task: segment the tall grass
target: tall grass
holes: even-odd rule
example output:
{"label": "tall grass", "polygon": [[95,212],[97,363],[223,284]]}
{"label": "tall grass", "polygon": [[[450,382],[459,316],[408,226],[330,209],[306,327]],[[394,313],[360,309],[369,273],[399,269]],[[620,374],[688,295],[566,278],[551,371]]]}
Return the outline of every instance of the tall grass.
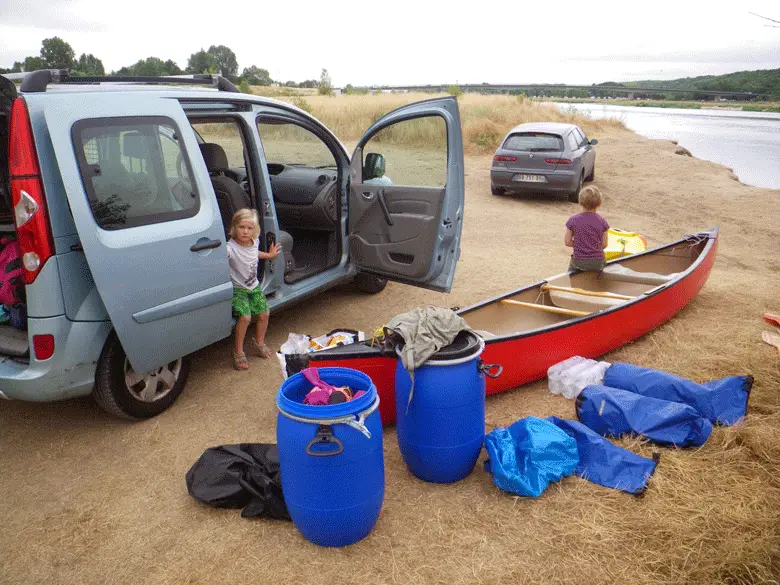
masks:
{"label": "tall grass", "polygon": [[[494,151],[508,131],[516,125],[527,122],[565,122],[578,124],[589,136],[607,128],[623,127],[622,122],[609,119],[595,120],[574,112],[561,112],[554,106],[536,103],[521,96],[467,94],[458,97],[465,151],[469,154],[482,154]],[[437,96],[421,93],[399,93],[375,95],[306,96],[307,103],[311,105],[312,113],[345,142],[357,141],[366,129],[383,115],[403,105]],[[440,145],[441,135],[433,124],[425,126],[430,132],[426,134],[425,128],[408,125],[403,133],[422,146],[428,136],[433,145]],[[282,100],[293,102],[292,97],[278,96]]]}

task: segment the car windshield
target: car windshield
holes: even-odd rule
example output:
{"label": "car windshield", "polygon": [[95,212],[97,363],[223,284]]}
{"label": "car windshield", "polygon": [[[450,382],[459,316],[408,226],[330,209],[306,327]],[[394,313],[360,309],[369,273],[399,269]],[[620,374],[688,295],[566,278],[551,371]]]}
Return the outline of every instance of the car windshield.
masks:
{"label": "car windshield", "polygon": [[537,152],[552,152],[563,151],[563,144],[562,140],[559,136],[542,133],[520,133],[509,136],[505,142],[503,148],[507,150]]}

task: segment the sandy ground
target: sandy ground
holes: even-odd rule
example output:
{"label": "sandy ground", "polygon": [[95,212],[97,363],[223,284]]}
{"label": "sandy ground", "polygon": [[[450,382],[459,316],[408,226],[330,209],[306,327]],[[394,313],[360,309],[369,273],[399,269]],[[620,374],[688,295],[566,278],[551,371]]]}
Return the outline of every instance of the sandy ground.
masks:
{"label": "sandy ground", "polygon": [[[382,513],[373,533],[359,544],[340,550],[320,549],[304,540],[289,522],[241,519],[238,511],[209,509],[188,496],[183,475],[209,446],[242,442],[276,442],[274,395],[281,381],[277,361],[251,358],[249,373],[232,370],[228,339],[196,354],[188,387],[174,407],[154,420],[131,424],[105,416],[88,398],[55,404],[0,403],[0,524],[4,538],[0,553],[0,584],[43,583],[519,583],[524,582],[635,583],[751,582],[780,575],[780,451],[759,452],[746,433],[763,433],[772,426],[717,430],[700,451],[666,451],[646,497],[640,500],[569,477],[536,500],[499,493],[479,464],[472,476],[452,486],[430,485],[413,478],[402,464],[393,428],[384,433],[387,489]],[[627,131],[613,130],[599,136],[596,182],[606,196],[602,211],[613,226],[641,232],[653,246],[708,226],[721,225],[720,253],[709,282],[691,305],[665,326],[605,358],[667,369],[702,380],[741,372],[756,375],[750,418],[780,424],[780,371],[777,352],[760,341],[762,311],[780,312],[780,192],[750,188],[731,179],[728,168],[676,154],[674,144],[647,140]],[[463,306],[566,269],[568,255],[562,244],[563,222],[577,207],[551,198],[492,197],[489,188],[490,156],[466,159],[466,208],[461,259],[451,295],[392,284],[378,296],[365,296],[345,286],[328,292],[293,310],[272,315],[269,342],[277,348],[290,332],[322,333],[340,326],[373,330],[396,314],[426,303]],[[508,424],[526,415],[574,417],[572,402],[548,393],[544,380],[487,400],[487,428]],[[738,533],[745,547],[724,546],[728,534]],[[647,455],[651,450],[635,441],[631,447]]]}

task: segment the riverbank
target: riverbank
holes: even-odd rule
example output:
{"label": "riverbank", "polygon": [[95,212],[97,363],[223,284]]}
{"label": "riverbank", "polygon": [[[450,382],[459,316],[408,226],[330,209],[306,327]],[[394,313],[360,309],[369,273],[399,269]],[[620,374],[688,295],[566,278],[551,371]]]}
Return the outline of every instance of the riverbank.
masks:
{"label": "riverbank", "polygon": [[674,108],[683,109],[708,109],[732,111],[759,112],[767,112],[780,113],[780,101],[754,102],[738,102],[734,101],[720,102],[713,101],[665,100],[643,100],[609,99],[573,98],[554,98],[529,98],[539,102],[574,103],[596,103],[604,105],[613,105],[639,107]]}
{"label": "riverbank", "polygon": [[[250,372],[232,370],[229,339],[195,354],[188,387],[173,408],[153,420],[134,424],[110,419],[87,399],[54,404],[0,403],[0,449],[2,456],[0,523],[7,535],[0,561],[1,583],[71,583],[193,585],[217,583],[374,584],[643,584],[776,583],[780,572],[780,366],[777,351],[760,340],[763,311],[780,312],[778,191],[749,187],[732,180],[726,167],[678,154],[672,142],[649,140],[615,125],[591,132],[598,139],[596,184],[604,194],[603,214],[614,227],[640,231],[654,247],[713,224],[722,228],[718,255],[709,281],[685,310],[655,331],[603,359],[665,369],[701,381],[738,373],[756,376],[747,420],[732,428],[717,428],[702,449],[660,449],[662,459],[643,499],[617,493],[572,476],[552,486],[538,499],[518,498],[498,491],[479,463],[470,477],[454,485],[425,484],[406,472],[393,427],[384,430],[386,492],[381,517],[369,538],[345,549],[322,549],[309,544],[287,522],[242,519],[237,510],[210,510],[187,495],[183,475],[207,447],[242,442],[276,442],[274,395],[282,379],[276,361],[250,357]],[[565,270],[568,260],[562,225],[578,206],[556,198],[491,196],[489,174],[492,152],[465,156],[466,201],[461,255],[452,293],[442,294],[392,283],[378,296],[361,295],[348,286],[336,288],[292,310],[271,314],[268,344],[277,349],[290,332],[324,333],[343,326],[371,332],[399,313],[421,305],[464,306]],[[544,380],[487,399],[487,431],[527,416],[574,418],[573,402],[549,393]],[[654,448],[635,439],[617,443],[648,457]],[[324,98],[316,107],[340,106],[339,98]]]}

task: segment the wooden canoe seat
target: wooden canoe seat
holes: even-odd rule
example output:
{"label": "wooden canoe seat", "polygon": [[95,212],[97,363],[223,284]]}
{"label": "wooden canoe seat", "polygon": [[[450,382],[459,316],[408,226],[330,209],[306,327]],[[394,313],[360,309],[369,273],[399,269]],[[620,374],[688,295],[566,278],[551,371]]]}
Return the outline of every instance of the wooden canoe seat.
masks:
{"label": "wooden canoe seat", "polygon": [[616,305],[624,304],[628,300],[603,297],[586,296],[571,292],[552,290],[547,290],[551,300],[556,306],[578,311],[593,312],[611,308]]}
{"label": "wooden canoe seat", "polygon": [[611,280],[641,284],[658,285],[664,284],[677,277],[679,273],[675,273],[667,275],[648,272],[643,272],[635,271],[620,264],[613,264],[605,267],[600,274],[600,278]]}

